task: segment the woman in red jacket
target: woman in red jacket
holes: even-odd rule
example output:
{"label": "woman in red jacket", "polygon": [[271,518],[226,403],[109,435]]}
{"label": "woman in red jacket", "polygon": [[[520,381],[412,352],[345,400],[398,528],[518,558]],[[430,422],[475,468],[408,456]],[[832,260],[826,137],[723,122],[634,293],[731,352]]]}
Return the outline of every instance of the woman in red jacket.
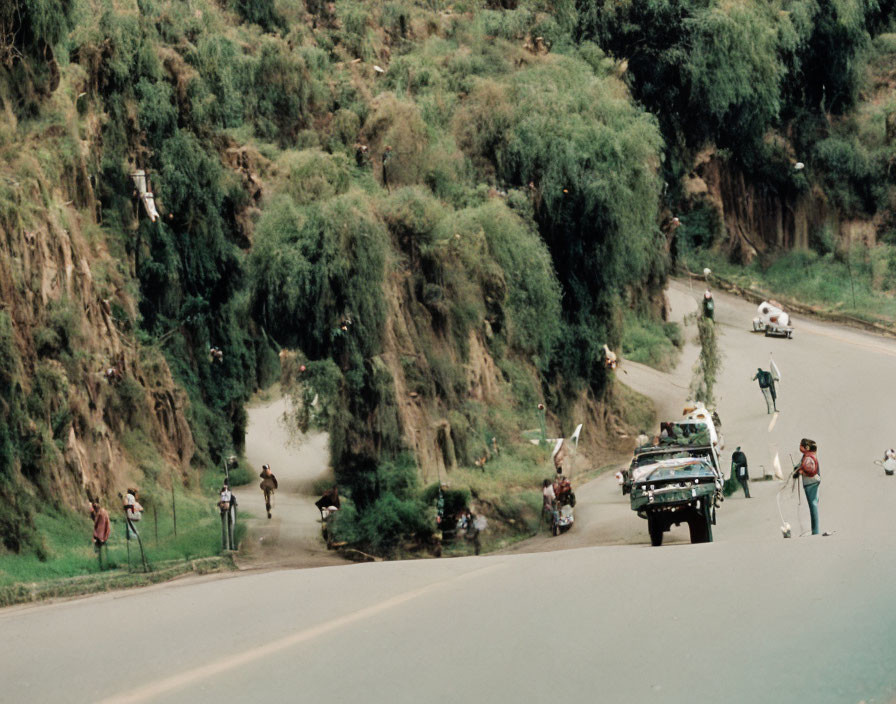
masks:
{"label": "woman in red jacket", "polygon": [[812,440],[805,438],[801,440],[799,449],[803,456],[800,464],[794,470],[793,476],[801,475],[803,486],[809,507],[811,523],[811,531],[813,535],[819,534],[818,500],[818,491],[820,480],[820,468],[816,454],[818,445]]}

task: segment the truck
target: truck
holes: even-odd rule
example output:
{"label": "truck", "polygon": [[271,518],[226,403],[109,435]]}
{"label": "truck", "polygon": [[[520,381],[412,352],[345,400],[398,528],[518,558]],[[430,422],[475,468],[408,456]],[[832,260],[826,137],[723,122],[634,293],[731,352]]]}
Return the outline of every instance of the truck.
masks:
{"label": "truck", "polygon": [[623,492],[630,495],[631,508],[640,517],[647,520],[651,546],[662,546],[664,534],[673,526],[688,523],[691,543],[712,542],[712,527],[716,522],[716,510],[723,499],[724,478],[714,443],[709,440],[708,429],[691,421],[673,425],[684,425],[688,434],[677,432],[659,445],[637,448],[629,467],[623,474]]}

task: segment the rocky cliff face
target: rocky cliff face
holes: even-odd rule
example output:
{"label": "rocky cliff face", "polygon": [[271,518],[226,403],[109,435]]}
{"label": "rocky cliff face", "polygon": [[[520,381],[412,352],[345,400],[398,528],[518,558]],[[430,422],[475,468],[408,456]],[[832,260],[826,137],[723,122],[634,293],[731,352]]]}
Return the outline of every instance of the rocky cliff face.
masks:
{"label": "rocky cliff face", "polygon": [[[185,415],[185,395],[177,387],[159,349],[139,345],[135,338],[136,304],[129,290],[129,264],[112,255],[91,216],[93,208],[75,209],[75,198],[88,207],[93,198],[89,182],[71,177],[58,192],[32,193],[39,183],[11,183],[22,212],[30,211],[29,217],[10,217],[11,210],[5,213],[0,241],[0,313],[7,317],[14,343],[12,368],[4,370],[11,382],[5,416],[11,424],[18,424],[18,456],[4,472],[18,490],[79,509],[88,496],[113,496],[130,482],[170,481],[162,465],[173,467],[180,481],[186,476],[195,445]],[[23,413],[16,418],[12,412],[17,404]],[[47,208],[34,208],[40,202],[48,203]]]}
{"label": "rocky cliff face", "polygon": [[[494,437],[514,443],[520,442],[520,429],[515,424],[528,419],[535,425],[537,399],[533,397],[530,408],[523,407],[513,383],[520,384],[520,378],[510,378],[499,366],[490,350],[488,322],[469,330],[464,354],[436,331],[424,307],[416,298],[409,271],[395,271],[386,285],[389,309],[384,350],[381,359],[394,383],[395,403],[404,445],[412,451],[417,461],[424,484],[450,481],[451,472],[461,466],[481,464],[491,458],[494,449],[485,438]],[[576,424],[583,423],[585,428],[579,449],[581,466],[594,465],[629,448],[628,435],[633,431],[620,416],[620,402],[611,395],[603,404],[587,392],[582,392],[568,406],[569,418],[561,419],[548,412],[549,435],[559,431],[569,436]],[[426,351],[435,347],[449,359],[452,367],[462,370],[456,381],[454,402],[448,402],[431,381],[439,379],[440,370],[433,367],[433,356]],[[536,370],[527,364],[519,364],[517,371],[540,397],[540,383]]]}
{"label": "rocky cliff face", "polygon": [[785,250],[810,247],[810,234],[821,228],[827,228],[845,245],[861,242],[867,246],[875,245],[880,224],[880,217],[873,219],[846,218],[831,205],[822,190],[816,186],[805,192],[796,193],[780,191],[767,182],[752,179],[739,168],[721,158],[712,150],[705,150],[696,159],[690,175],[684,179],[685,192],[690,198],[708,200],[720,215],[726,235],[726,246],[737,261],[748,263],[756,256],[771,250]]}

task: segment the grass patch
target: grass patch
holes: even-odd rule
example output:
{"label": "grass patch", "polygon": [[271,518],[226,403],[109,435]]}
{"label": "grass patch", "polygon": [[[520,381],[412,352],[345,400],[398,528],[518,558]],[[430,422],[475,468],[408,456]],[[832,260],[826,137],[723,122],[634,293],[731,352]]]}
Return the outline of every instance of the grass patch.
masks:
{"label": "grass patch", "polygon": [[[175,489],[177,532],[175,536],[170,492],[160,489],[157,494],[149,491],[140,497],[145,510],[143,519],[138,525],[150,569],[176,561],[187,561],[221,554],[220,521],[213,497],[207,499]],[[33,555],[0,554],[0,587],[101,574],[92,544],[92,525],[86,507],[83,514],[60,511],[50,511],[35,515],[35,523],[38,533],[43,536],[47,556],[44,561]],[[109,570],[127,570],[128,563],[125,519],[116,506],[108,507],[112,523],[112,534],[107,545]],[[133,570],[142,569],[138,546],[135,539],[130,546],[130,562]],[[245,532],[245,525],[237,522],[237,541],[241,540]]]}
{"label": "grass patch", "polygon": [[656,426],[656,411],[652,400],[627,386],[623,383],[617,383],[613,389],[615,406],[623,421],[632,428],[648,430]]}
{"label": "grass patch", "polygon": [[671,371],[677,363],[684,339],[678,323],[664,323],[626,312],[621,346],[623,356],[630,361],[642,363],[662,371]]}
{"label": "grass patch", "polygon": [[871,322],[894,323],[896,317],[896,246],[881,244],[871,248],[856,244],[848,250],[841,249],[823,254],[807,250],[798,250],[755,259],[749,266],[732,265],[721,253],[710,250],[690,251],[681,258],[690,271],[710,267],[716,275],[741,285],[765,291],[770,295],[791,298],[831,313],[847,314]]}

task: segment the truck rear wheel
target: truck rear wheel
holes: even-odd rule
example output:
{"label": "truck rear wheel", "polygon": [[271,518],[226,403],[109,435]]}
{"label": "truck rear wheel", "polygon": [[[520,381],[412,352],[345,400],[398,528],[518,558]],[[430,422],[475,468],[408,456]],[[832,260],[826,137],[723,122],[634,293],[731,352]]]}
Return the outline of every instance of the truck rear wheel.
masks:
{"label": "truck rear wheel", "polygon": [[648,525],[648,530],[652,546],[662,546],[664,529],[662,518],[650,512],[647,517]]}
{"label": "truck rear wheel", "polygon": [[712,523],[710,509],[706,507],[699,510],[695,509],[688,521],[691,544],[697,543],[712,542],[713,538],[712,533]]}

